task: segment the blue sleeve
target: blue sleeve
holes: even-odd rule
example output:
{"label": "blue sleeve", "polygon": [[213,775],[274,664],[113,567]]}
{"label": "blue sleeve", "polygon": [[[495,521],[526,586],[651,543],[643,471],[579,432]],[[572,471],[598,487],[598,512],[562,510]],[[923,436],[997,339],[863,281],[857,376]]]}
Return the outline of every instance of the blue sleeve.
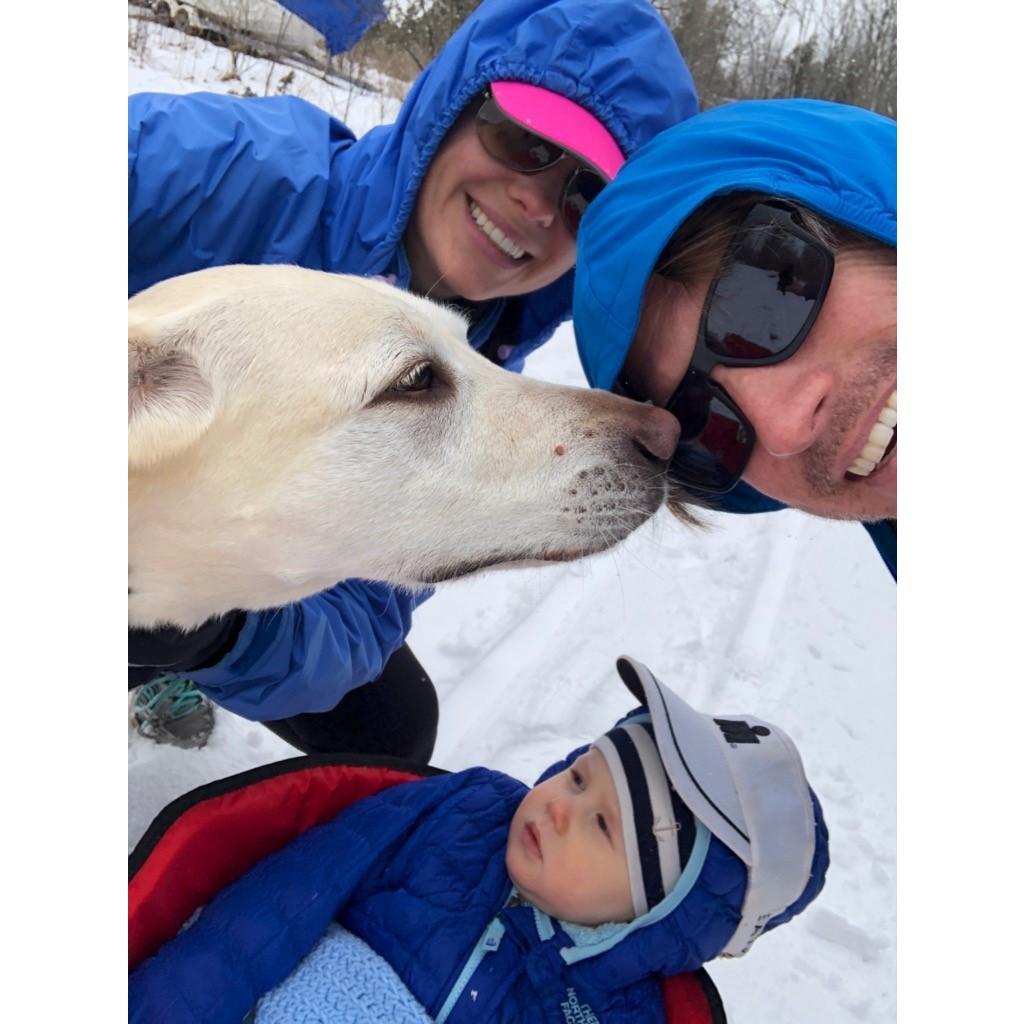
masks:
{"label": "blue sleeve", "polygon": [[324,208],[328,198],[332,157],[355,138],[343,124],[311,104],[293,97],[241,98],[199,93],[183,96],[143,93],[129,97],[129,295],[162,279],[204,268],[232,263],[289,263],[320,269],[323,264]]}
{"label": "blue sleeve", "polygon": [[412,610],[432,592],[412,595],[382,583],[348,579],[327,591],[283,608],[247,614],[245,623],[233,648],[214,666],[188,673],[200,689],[218,704],[243,717],[257,721],[282,719],[300,713],[331,710],[349,691],[378,677],[390,655],[401,646],[410,628]]}

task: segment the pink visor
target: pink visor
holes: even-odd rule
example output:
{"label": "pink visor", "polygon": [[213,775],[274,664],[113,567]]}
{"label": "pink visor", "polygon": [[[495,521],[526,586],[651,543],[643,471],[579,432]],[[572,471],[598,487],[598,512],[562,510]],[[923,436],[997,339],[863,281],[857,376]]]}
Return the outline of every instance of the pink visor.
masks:
{"label": "pink visor", "polygon": [[540,87],[520,82],[503,81],[491,83],[491,93],[497,104],[508,117],[530,131],[556,144],[592,166],[608,180],[612,180],[625,162],[625,158],[612,136],[599,120],[579,105],[557,93]]}

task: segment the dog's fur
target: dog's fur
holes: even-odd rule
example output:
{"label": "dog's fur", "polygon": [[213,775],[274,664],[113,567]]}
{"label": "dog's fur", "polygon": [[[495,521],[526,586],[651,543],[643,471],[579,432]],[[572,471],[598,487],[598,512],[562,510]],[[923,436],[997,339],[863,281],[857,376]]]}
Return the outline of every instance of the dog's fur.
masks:
{"label": "dog's fur", "polygon": [[169,623],[188,628],[229,609],[276,607],[327,588],[344,578],[363,577],[416,588],[500,562],[579,558],[615,544],[654,513],[665,495],[663,464],[649,452],[674,444],[666,413],[600,392],[549,385],[502,371],[467,346],[465,321],[449,309],[376,281],[285,267],[234,267],[204,270],[160,283],[129,301],[129,618],[137,628]]}

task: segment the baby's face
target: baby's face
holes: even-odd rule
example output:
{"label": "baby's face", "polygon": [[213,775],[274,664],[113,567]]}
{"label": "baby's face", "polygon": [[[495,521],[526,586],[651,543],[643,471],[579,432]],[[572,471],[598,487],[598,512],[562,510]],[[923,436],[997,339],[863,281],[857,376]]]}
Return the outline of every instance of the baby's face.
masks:
{"label": "baby's face", "polygon": [[583,924],[631,920],[634,915],[618,799],[604,756],[592,748],[565,770],[533,788],[521,802],[512,820],[506,852],[506,867],[517,888],[532,904],[559,920]]}

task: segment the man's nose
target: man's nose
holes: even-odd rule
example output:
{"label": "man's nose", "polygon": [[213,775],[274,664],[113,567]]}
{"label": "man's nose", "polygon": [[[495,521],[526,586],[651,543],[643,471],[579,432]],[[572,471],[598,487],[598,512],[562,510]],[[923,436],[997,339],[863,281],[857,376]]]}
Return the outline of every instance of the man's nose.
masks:
{"label": "man's nose", "polygon": [[834,374],[830,369],[812,365],[802,365],[797,357],[769,367],[716,367],[712,372],[713,379],[722,385],[751,421],[761,446],[773,456],[782,458],[797,455],[809,448],[821,434],[827,423],[829,400],[835,384]]}
{"label": "man's nose", "polygon": [[564,801],[557,799],[549,800],[547,807],[547,811],[557,835],[562,835],[566,832],[569,822],[569,811],[567,806]]}

